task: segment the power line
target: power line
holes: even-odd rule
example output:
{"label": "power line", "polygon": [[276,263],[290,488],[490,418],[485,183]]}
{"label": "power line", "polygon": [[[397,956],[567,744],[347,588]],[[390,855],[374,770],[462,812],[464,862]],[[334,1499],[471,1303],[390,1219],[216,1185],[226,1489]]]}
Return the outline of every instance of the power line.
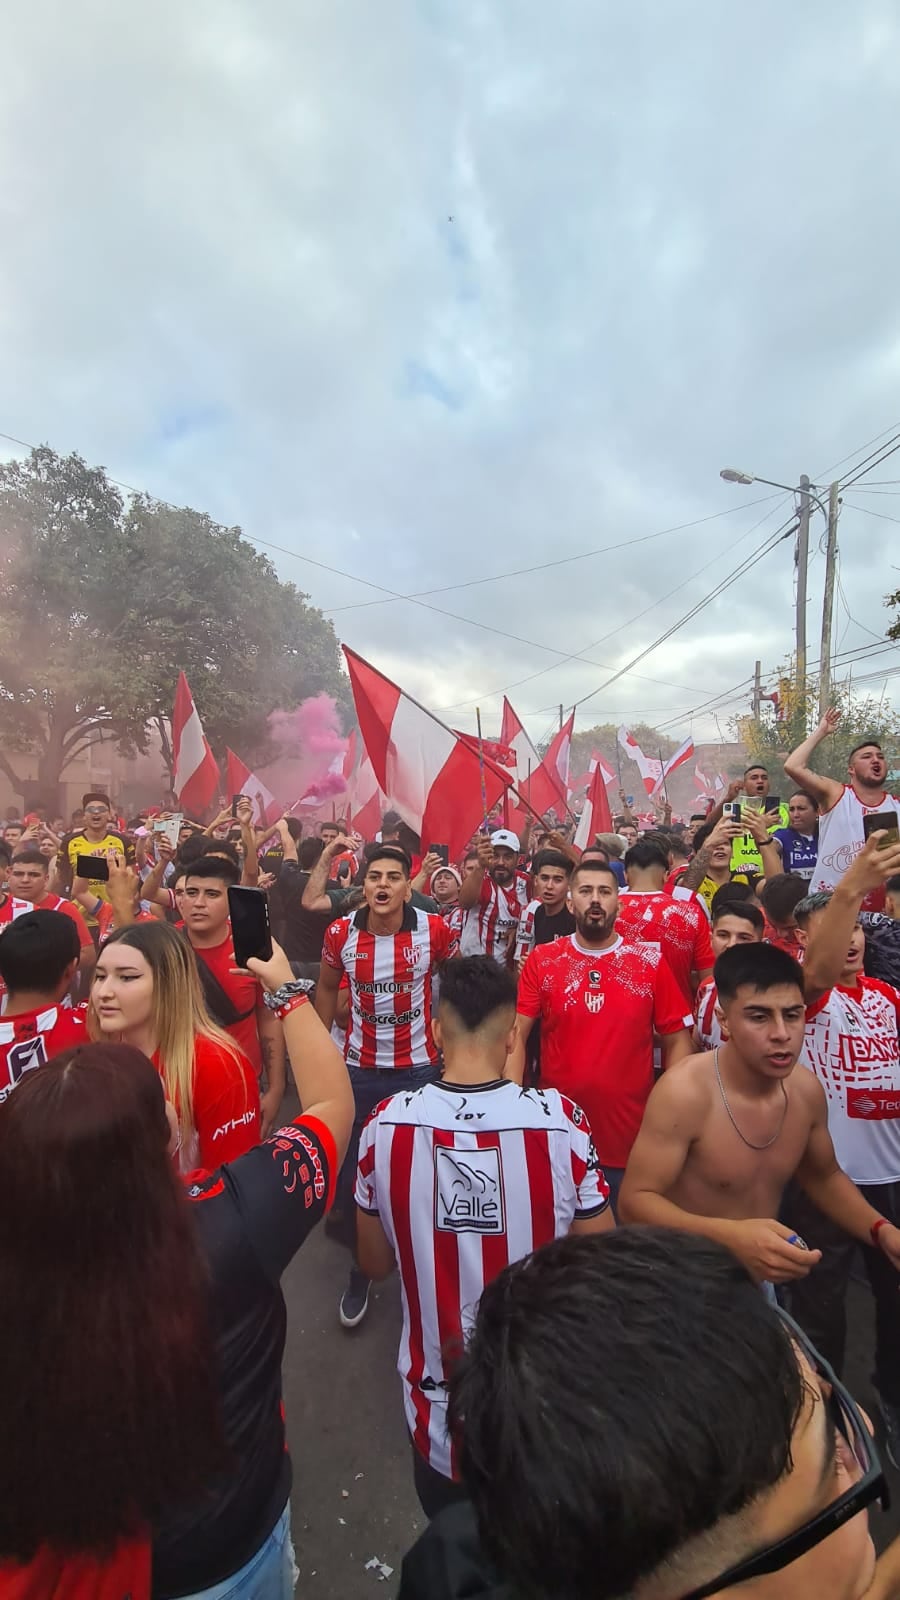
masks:
{"label": "power line", "polygon": [[[900,449],[900,431],[888,442],[889,448],[885,447],[883,453],[874,452],[875,459],[865,458],[863,462],[857,463],[857,467],[852,470],[854,474],[839,481],[841,488],[845,489],[851,486],[894,454]],[[866,465],[867,460],[870,464]]]}

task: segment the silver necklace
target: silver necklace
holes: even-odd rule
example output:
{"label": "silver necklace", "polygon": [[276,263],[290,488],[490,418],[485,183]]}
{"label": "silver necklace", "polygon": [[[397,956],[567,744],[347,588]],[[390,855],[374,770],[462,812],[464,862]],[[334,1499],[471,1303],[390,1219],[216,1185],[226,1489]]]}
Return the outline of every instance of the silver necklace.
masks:
{"label": "silver necklace", "polygon": [[714,1067],[718,1085],[723,1104],[729,1119],[735,1131],[744,1144],[749,1148],[756,1151],[761,1151],[765,1150],[774,1144],[782,1131],[788,1108],[788,1099],[784,1082],[781,1083],[784,1105],[780,1121],[774,1133],[763,1144],[756,1144],[746,1137],[738,1125],[729,1105],[719,1067],[719,1047],[714,1049]]}

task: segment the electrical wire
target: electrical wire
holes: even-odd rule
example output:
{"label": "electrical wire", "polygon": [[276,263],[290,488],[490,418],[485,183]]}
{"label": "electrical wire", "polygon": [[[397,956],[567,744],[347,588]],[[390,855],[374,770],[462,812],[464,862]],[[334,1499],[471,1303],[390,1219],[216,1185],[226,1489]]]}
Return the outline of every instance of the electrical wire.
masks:
{"label": "electrical wire", "polygon": [[864,463],[871,458],[866,458],[853,469],[853,475],[838,480],[841,488],[845,489],[851,486],[897,452],[900,448],[900,431],[888,442],[889,448],[885,448],[882,454],[874,453],[877,459],[871,460],[870,466]]}

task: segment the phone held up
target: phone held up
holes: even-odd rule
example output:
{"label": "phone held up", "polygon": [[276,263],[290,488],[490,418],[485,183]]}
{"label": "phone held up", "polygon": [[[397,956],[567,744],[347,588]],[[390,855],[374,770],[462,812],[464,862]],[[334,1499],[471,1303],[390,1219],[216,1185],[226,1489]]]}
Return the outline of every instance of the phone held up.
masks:
{"label": "phone held up", "polygon": [[89,882],[109,882],[109,864],[105,857],[89,855],[77,855],[75,870],[77,876]]}
{"label": "phone held up", "polygon": [[446,868],[449,864],[449,846],[445,843],[432,843],[429,848],[432,854],[439,856],[442,866]]}
{"label": "phone held up", "polygon": [[875,832],[884,831],[886,835],[879,843],[878,849],[887,849],[896,846],[900,841],[900,821],[896,812],[892,811],[883,812],[867,813],[863,815],[863,830],[866,841]]}
{"label": "phone held up", "polygon": [[741,822],[742,808],[741,801],[735,801],[725,801],[723,804],[723,818],[735,822]]}
{"label": "phone held up", "polygon": [[263,891],[250,887],[232,885],[227,888],[236,967],[245,968],[250,957],[266,961],[272,958],[273,949],[267,897]]}
{"label": "phone held up", "polygon": [[231,813],[232,819],[237,819],[238,813],[238,806],[240,802],[245,797],[241,794],[236,794],[232,796],[231,805]]}

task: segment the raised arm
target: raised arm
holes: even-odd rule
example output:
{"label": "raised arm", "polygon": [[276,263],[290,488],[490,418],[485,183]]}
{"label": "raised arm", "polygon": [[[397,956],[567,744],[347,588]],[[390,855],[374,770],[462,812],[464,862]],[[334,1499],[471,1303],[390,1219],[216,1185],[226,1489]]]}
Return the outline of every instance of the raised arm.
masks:
{"label": "raised arm", "polygon": [[[282,1022],[292,1072],[304,1114],[318,1119],[330,1129],[336,1145],[338,1161],[342,1160],[347,1148],[354,1115],[354,1099],[344,1060],[311,1004],[305,1001],[287,1010]],[[282,948],[274,943],[272,960],[265,962],[252,958],[247,966],[270,993],[293,980],[293,973]]]}
{"label": "raised arm", "polygon": [[420,893],[425,893],[427,885],[432,875],[442,867],[443,863],[441,856],[433,852],[429,851],[423,858],[419,871],[411,881],[411,888]]}
{"label": "raised arm", "polygon": [[619,787],[618,792],[618,796],[620,803],[620,813],[623,819],[623,825],[636,825],[636,817],[626,797],[626,793],[623,787]]}
{"label": "raised arm", "polygon": [[258,884],[259,874],[258,841],[253,825],[253,802],[243,797],[237,804],[237,819],[240,825],[244,855],[241,882],[242,886],[254,887]]}
{"label": "raised arm", "polygon": [[900,845],[881,850],[878,843],[888,835],[880,831],[871,836],[837,885],[824,912],[815,918],[807,941],[803,967],[805,996],[808,1004],[812,1004],[837,983],[846,960],[849,943],[858,919],[863,898],[900,871]]}
{"label": "raised arm", "polygon": [[482,834],[478,836],[477,846],[478,864],[463,880],[460,890],[459,905],[464,910],[472,909],[479,904],[485,876],[493,861],[493,848],[488,835]]}
{"label": "raised arm", "polygon": [[790,780],[813,796],[823,811],[830,809],[841,796],[843,785],[836,780],[821,775],[810,769],[809,762],[814,751],[825,739],[836,731],[841,717],[840,708],[831,707],[813,731],[783,762],[785,773]]}
{"label": "raised arm", "polygon": [[680,881],[683,888],[697,890],[707,875],[712,854],[716,846],[724,842],[731,842],[742,833],[742,826],[729,819],[721,818],[690,863]]}

